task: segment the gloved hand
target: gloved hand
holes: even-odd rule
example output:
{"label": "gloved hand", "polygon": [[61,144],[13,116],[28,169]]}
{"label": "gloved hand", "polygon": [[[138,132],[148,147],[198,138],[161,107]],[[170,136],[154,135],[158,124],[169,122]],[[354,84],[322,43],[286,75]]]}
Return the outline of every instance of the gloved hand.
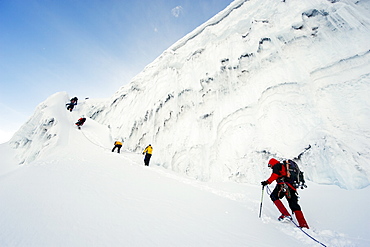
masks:
{"label": "gloved hand", "polygon": [[267,181],[263,181],[262,180],[261,185],[264,186],[268,185],[268,182]]}

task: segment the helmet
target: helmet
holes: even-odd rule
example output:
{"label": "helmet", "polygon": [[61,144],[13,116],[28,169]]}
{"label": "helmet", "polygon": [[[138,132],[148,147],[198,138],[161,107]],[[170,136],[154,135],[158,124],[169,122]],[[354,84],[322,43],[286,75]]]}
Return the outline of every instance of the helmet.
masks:
{"label": "helmet", "polygon": [[270,167],[274,167],[273,166],[279,163],[279,161],[273,158],[271,158],[268,163],[269,168]]}

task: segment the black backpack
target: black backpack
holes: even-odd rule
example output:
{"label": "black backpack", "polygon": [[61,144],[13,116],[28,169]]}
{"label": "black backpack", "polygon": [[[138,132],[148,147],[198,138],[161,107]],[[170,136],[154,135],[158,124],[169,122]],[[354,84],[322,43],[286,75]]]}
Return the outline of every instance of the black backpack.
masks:
{"label": "black backpack", "polygon": [[287,174],[286,179],[285,177],[284,181],[290,183],[293,187],[302,189],[307,188],[307,185],[305,183],[305,181],[303,173],[299,168],[299,166],[292,160],[286,160],[282,163],[286,166]]}

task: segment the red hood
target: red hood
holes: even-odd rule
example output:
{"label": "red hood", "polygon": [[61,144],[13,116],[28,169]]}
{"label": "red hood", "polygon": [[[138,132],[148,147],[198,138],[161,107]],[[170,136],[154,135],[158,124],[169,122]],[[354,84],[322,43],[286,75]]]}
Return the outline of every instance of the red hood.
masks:
{"label": "red hood", "polygon": [[280,163],[279,161],[273,158],[271,158],[268,163],[270,166],[271,164],[271,168],[272,167],[277,164]]}

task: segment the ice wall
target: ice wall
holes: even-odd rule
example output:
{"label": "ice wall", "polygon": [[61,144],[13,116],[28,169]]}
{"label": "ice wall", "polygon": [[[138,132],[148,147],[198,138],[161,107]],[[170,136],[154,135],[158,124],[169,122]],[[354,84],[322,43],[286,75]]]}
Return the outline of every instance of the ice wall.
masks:
{"label": "ice wall", "polygon": [[127,137],[130,150],[139,151],[150,142],[154,147],[154,155],[156,162],[168,168],[204,180],[230,179],[244,182],[257,183],[269,173],[264,164],[269,157],[286,158],[297,158],[309,179],[319,183],[335,184],[347,188],[360,188],[368,185],[370,176],[369,157],[370,114],[369,87],[370,58],[369,1],[328,1],[324,0],[302,1],[287,1],[264,0],[260,1],[235,1],[226,9],[172,46],[134,78],[131,84],[123,87],[114,95],[108,108],[97,115],[96,119],[110,126],[113,134]]}

